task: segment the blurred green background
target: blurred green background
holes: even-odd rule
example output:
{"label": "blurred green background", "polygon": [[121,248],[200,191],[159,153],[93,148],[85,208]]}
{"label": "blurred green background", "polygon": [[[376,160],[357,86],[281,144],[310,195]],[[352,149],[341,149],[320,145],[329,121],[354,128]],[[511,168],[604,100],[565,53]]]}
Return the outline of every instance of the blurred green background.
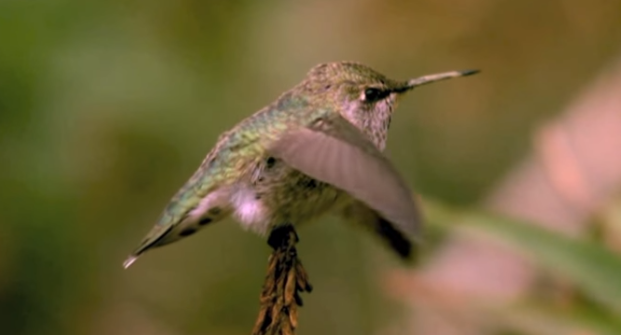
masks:
{"label": "blurred green background", "polygon": [[[398,80],[448,70],[479,68],[484,72],[477,76],[435,84],[412,92],[401,104],[394,118],[387,153],[419,193],[446,203],[474,208],[495,183],[528,153],[534,127],[560,112],[621,50],[621,0],[502,1],[483,0],[243,1],[154,0],[150,1],[0,0],[0,334],[249,334],[258,309],[258,299],[269,250],[264,240],[239,228],[232,220],[212,226],[197,236],[149,254],[125,272],[120,265],[157,218],[166,202],[189,177],[221,133],[301,80],[309,68],[324,61],[358,60]],[[375,334],[401,315],[399,304],[385,296],[379,274],[400,264],[374,239],[332,218],[301,228],[300,252],[315,289],[300,312],[300,334]]]}

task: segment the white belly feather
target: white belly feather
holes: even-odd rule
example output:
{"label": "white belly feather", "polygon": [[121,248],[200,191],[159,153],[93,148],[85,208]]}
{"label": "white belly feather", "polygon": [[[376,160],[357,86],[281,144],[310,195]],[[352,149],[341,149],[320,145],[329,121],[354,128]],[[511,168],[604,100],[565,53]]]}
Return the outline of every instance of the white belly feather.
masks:
{"label": "white belly feather", "polygon": [[232,203],[234,210],[234,216],[245,228],[265,236],[267,234],[270,222],[268,218],[268,210],[261,199],[257,199],[255,191],[248,187],[241,187],[232,194]]}

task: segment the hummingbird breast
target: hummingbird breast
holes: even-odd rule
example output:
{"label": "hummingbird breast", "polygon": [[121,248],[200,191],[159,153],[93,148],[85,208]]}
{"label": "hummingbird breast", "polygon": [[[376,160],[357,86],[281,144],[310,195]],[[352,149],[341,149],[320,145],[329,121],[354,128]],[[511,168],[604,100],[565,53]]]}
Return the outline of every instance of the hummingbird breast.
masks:
{"label": "hummingbird breast", "polygon": [[270,230],[280,225],[291,224],[298,225],[312,220],[344,204],[348,198],[346,194],[330,185],[316,180],[288,166],[284,163],[272,157],[266,157],[254,163],[248,176],[236,185],[231,200],[234,209],[233,216],[248,229],[263,235],[268,234]]}

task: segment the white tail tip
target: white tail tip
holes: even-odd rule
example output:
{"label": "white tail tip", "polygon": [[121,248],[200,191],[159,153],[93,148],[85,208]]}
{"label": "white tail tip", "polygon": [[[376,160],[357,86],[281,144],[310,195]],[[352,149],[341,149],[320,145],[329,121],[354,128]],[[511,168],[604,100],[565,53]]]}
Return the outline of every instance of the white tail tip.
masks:
{"label": "white tail tip", "polygon": [[130,256],[124,261],[123,266],[126,269],[132,265],[138,258],[137,256]]}

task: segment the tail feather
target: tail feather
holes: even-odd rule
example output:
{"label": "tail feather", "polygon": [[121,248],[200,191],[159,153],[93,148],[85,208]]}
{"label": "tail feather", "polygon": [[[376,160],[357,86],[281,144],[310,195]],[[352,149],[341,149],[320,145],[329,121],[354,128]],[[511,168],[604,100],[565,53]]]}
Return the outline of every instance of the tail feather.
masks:
{"label": "tail feather", "polygon": [[136,256],[130,255],[132,256],[128,256],[128,258],[123,262],[123,266],[125,270],[126,269],[130,267],[138,258],[138,256]]}
{"label": "tail feather", "polygon": [[225,189],[214,190],[203,197],[198,197],[195,193],[193,197],[186,196],[184,201],[180,201],[186,193],[194,190],[188,187],[188,190],[182,189],[183,192],[175,197],[167,207],[156,225],[151,229],[138,248],[132,253],[128,257],[122,265],[126,268],[130,267],[142,253],[153,248],[166,245],[192,235],[205,226],[218,221],[228,216],[231,211],[229,200],[229,191]]}
{"label": "tail feather", "polygon": [[154,247],[159,245],[163,245],[163,241],[169,236],[174,226],[170,225],[167,227],[162,227],[159,225],[155,225],[151,230],[140,245],[140,246],[133,251],[126,259],[123,264],[123,267],[126,269],[130,267],[139,257],[143,253],[147,250]]}

